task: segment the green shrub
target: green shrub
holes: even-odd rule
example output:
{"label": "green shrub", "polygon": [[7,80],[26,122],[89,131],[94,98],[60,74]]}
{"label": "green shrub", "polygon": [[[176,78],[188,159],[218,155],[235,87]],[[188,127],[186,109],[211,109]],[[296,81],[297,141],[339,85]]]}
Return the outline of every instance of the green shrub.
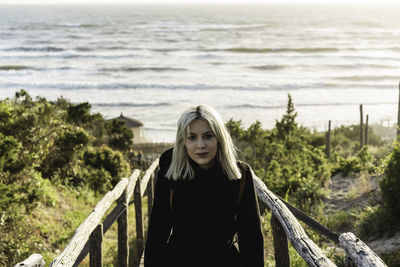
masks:
{"label": "green shrub", "polygon": [[113,148],[122,151],[127,151],[132,147],[133,141],[133,134],[132,130],[126,127],[124,121],[119,119],[116,119],[108,121],[105,125],[107,132],[109,136],[109,145]]}
{"label": "green shrub", "polygon": [[86,150],[83,155],[83,161],[85,165],[89,167],[88,169],[89,171],[86,175],[85,179],[89,182],[91,188],[97,191],[101,192],[105,192],[109,190],[118,183],[121,178],[125,175],[127,175],[130,169],[128,163],[124,160],[123,155],[119,152],[114,151],[108,147],[104,146],[100,147],[91,147]]}
{"label": "green shrub", "polygon": [[380,255],[381,259],[384,261],[387,266],[392,267],[400,266],[400,248],[397,248],[395,251],[391,252],[383,253],[385,254]]}
{"label": "green shrub", "polygon": [[384,206],[378,205],[379,206],[363,208],[363,212],[359,213],[358,229],[360,238],[379,237],[386,233],[392,234],[400,229],[400,224],[397,220],[399,219],[394,217],[391,211]]}
{"label": "green shrub", "polygon": [[360,169],[365,170],[371,173],[372,171],[373,173],[374,169],[373,163],[375,160],[375,159],[371,154],[369,151],[369,147],[367,146],[363,146],[355,155],[355,156],[358,160],[359,161]]}
{"label": "green shrub", "polygon": [[6,184],[0,181],[0,266],[13,266],[20,258],[28,257],[31,248],[30,241],[34,230],[27,220],[27,214],[31,213],[40,201],[47,202],[52,200],[47,190],[46,186],[39,172],[25,170],[17,175],[24,176],[24,179],[16,177],[16,175],[12,175],[14,183]]}
{"label": "green shrub", "polygon": [[90,112],[91,106],[89,103],[85,102],[84,103],[76,104],[69,104],[67,108],[67,118],[66,118],[69,123],[79,125],[83,125],[91,120],[91,116]]}
{"label": "green shrub", "polygon": [[359,172],[360,170],[360,164],[359,159],[353,156],[347,157],[346,159],[342,157],[339,156],[338,159],[338,166],[333,169],[333,174],[341,173],[345,176],[349,175],[352,172]]}
{"label": "green shrub", "polygon": [[[109,127],[106,120],[99,114],[91,114],[89,103],[71,104],[68,100],[61,98],[54,102],[50,102],[43,98],[37,97],[34,101],[25,90],[21,90],[11,99],[0,100],[0,266],[13,266],[17,261],[29,256],[37,242],[46,242],[40,239],[38,232],[29,225],[29,220],[35,220],[31,214],[35,212],[39,203],[51,207],[58,204],[57,192],[54,188],[54,183],[60,186],[73,187],[72,191],[90,187],[99,192],[105,192],[109,190],[124,176],[129,173],[129,166],[121,152],[111,149],[108,145],[112,145],[121,151],[125,151],[130,148],[132,136],[131,130],[120,124],[116,123]],[[84,154],[92,149],[95,159],[90,161],[90,156]],[[52,237],[61,240],[65,240],[65,236]],[[57,246],[57,242],[46,240],[53,245]],[[50,251],[41,251],[49,256]]]}
{"label": "green shrub", "polygon": [[12,174],[20,172],[25,166],[25,163],[18,158],[22,148],[22,144],[12,136],[5,136],[0,132],[0,172],[8,172]]}
{"label": "green shrub", "polygon": [[361,170],[365,170],[369,172],[374,172],[375,169],[373,163],[376,159],[370,154],[368,150],[368,146],[363,146],[363,148],[358,151],[354,156],[349,156],[346,158],[339,156],[336,157],[337,165],[333,170],[333,174],[341,173],[346,176],[353,172],[360,172]]}
{"label": "green shrub", "polygon": [[323,188],[327,180],[330,176],[330,171],[327,160],[321,146],[318,145],[321,141],[319,136],[315,136],[311,131],[297,124],[296,119],[297,114],[295,111],[290,94],[288,100],[287,112],[283,116],[281,120],[277,121],[275,127],[271,130],[265,130],[261,128],[261,124],[257,121],[247,129],[242,129],[240,121],[233,121],[232,119],[227,123],[227,127],[231,134],[237,147],[239,147],[241,159],[250,163],[256,173],[267,185],[272,191],[282,197],[288,196],[292,202],[303,208],[308,210],[312,204],[318,203],[324,196]]}
{"label": "green shrub", "polygon": [[382,192],[382,196],[384,203],[385,207],[391,212],[391,216],[399,221],[400,215],[400,181],[400,144],[396,143],[393,150],[390,154],[388,163],[383,178],[380,183],[380,187]]}
{"label": "green shrub", "polygon": [[79,127],[65,126],[60,129],[51,146],[48,153],[41,163],[38,167],[38,170],[40,170],[46,178],[52,178],[57,174],[62,176],[69,171],[76,162],[76,158],[81,150],[89,143],[90,138],[88,133],[83,129]]}

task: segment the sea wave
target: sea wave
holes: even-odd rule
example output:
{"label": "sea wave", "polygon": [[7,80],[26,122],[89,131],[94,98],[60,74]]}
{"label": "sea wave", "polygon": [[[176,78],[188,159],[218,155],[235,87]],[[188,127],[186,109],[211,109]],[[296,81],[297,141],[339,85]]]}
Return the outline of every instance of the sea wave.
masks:
{"label": "sea wave", "polygon": [[258,48],[238,47],[234,47],[232,48],[228,48],[220,50],[223,51],[237,53],[292,53],[290,52],[299,53],[322,53],[337,52],[340,50],[337,48],[328,48],[322,47],[308,48],[310,47],[304,48]]}
{"label": "sea wave", "polygon": [[264,28],[269,25],[265,24],[247,24],[243,25],[233,24],[219,24],[221,25],[215,24],[211,24],[209,25],[200,25],[199,30],[207,32],[208,31],[215,31],[215,32],[232,30],[239,31],[243,30],[260,29]]}
{"label": "sea wave", "polygon": [[[287,105],[265,105],[245,104],[241,104],[237,105],[227,105],[223,106],[223,108],[232,109],[283,109],[287,108]],[[298,103],[297,102],[296,107],[308,107],[329,106],[358,106],[361,104],[358,102],[348,102],[350,103],[342,102],[344,103],[338,102],[333,102],[331,103],[327,102],[325,103]],[[375,106],[384,105],[397,105],[397,103],[395,102],[365,102],[362,104],[367,105]]]}
{"label": "sea wave", "polygon": [[145,127],[143,128],[147,131],[154,131],[159,133],[160,132],[170,132],[174,133],[176,132],[176,128],[175,124],[174,126],[165,125],[167,126],[162,125],[162,127]]}
{"label": "sea wave", "polygon": [[372,60],[389,61],[393,61],[397,63],[398,63],[398,58],[396,57],[383,56],[381,55],[377,56],[363,55],[344,55],[340,57],[347,60]]}
{"label": "sea wave", "polygon": [[182,48],[178,47],[176,48],[158,48],[150,49],[150,51],[155,52],[166,53],[171,52],[182,51]]}
{"label": "sea wave", "polygon": [[254,29],[260,29],[265,28],[268,24],[219,24],[197,23],[187,24],[189,23],[171,22],[163,23],[157,22],[152,23],[142,24],[133,26],[140,30],[145,29],[151,32],[159,32],[170,33],[172,32],[179,33],[213,32],[219,32],[240,31],[246,31]]}
{"label": "sea wave", "polygon": [[260,70],[278,70],[283,69],[287,67],[286,65],[263,65],[259,66],[253,66],[249,68]]}
{"label": "sea wave", "polygon": [[5,49],[5,51],[15,51],[32,52],[58,52],[65,51],[65,49],[63,48],[51,46],[47,46],[45,47],[17,47]]}
{"label": "sea wave", "polygon": [[131,53],[125,54],[110,55],[100,54],[85,54],[79,53],[67,52],[65,53],[59,54],[55,56],[46,56],[49,57],[64,58],[68,59],[77,58],[86,58],[105,59],[116,59],[135,58],[144,57],[144,56],[136,54]]}
{"label": "sea wave", "polygon": [[91,47],[77,47],[75,48],[74,49],[74,50],[79,51],[86,52],[95,50]]}
{"label": "sea wave", "polygon": [[[115,54],[97,53],[93,53],[94,49],[87,47],[77,47],[67,51],[66,49],[54,47],[44,47],[40,48],[26,47],[20,47],[18,48],[10,48],[3,50],[4,52],[0,54],[0,58],[7,59],[12,59],[19,58],[23,59],[40,58],[63,58],[67,59],[78,58],[87,58],[110,59],[131,58],[144,57],[148,57],[146,56],[127,52],[123,54],[119,53]],[[28,52],[15,55],[10,55],[9,51]],[[120,50],[119,48],[113,47],[105,50]],[[42,52],[51,52],[49,53],[40,53]],[[36,52],[34,53],[28,53],[30,52]],[[54,53],[56,52],[62,52],[60,53]],[[124,50],[129,50],[125,48]]]}
{"label": "sea wave", "polygon": [[25,70],[29,69],[31,71],[56,71],[69,70],[73,68],[69,66],[63,66],[51,68],[52,67],[36,67],[20,65],[5,65],[1,66],[0,64],[0,71],[11,71]]}
{"label": "sea wave", "polygon": [[99,27],[100,25],[93,24],[87,23],[59,23],[58,25],[59,27],[74,28],[88,28]]}
{"label": "sea wave", "polygon": [[90,103],[94,106],[107,107],[154,107],[169,106],[173,105],[173,104],[165,102],[155,103],[139,103],[127,102],[109,103],[98,103],[92,102]]}
{"label": "sea wave", "polygon": [[36,82],[22,84],[14,82],[2,83],[3,86],[8,87],[39,89],[80,90],[117,90],[121,89],[128,90],[146,89],[161,90],[189,90],[193,91],[214,90],[231,90],[248,92],[255,91],[277,91],[292,90],[315,89],[321,89],[332,86],[332,84],[326,83],[294,84],[281,84],[261,86],[250,86],[223,85],[201,84],[153,84],[131,83],[99,83],[95,82],[85,83],[74,82],[68,83],[52,83],[47,81],[45,82],[36,81]]}
{"label": "sea wave", "polygon": [[[121,89],[126,90],[148,89],[153,90],[187,90],[191,91],[214,90],[227,90],[248,92],[257,91],[273,91],[316,90],[325,89],[329,90],[336,89],[340,90],[353,89],[370,89],[383,90],[396,88],[397,84],[388,79],[384,79],[376,81],[372,78],[368,80],[364,79],[356,80],[338,80],[332,79],[326,82],[319,82],[281,83],[258,85],[244,85],[222,84],[200,83],[187,84],[171,83],[146,83],[116,82],[100,82],[102,80],[90,82],[79,82],[78,79],[73,79],[69,82],[53,82],[46,80],[37,80],[30,82],[23,82],[19,83],[14,80],[2,82],[2,87],[8,87],[38,89],[78,90],[82,89],[87,90],[117,90]],[[30,71],[48,71],[46,70],[56,71],[60,68],[30,67]],[[123,68],[108,69],[104,68],[103,71],[124,71]],[[146,69],[138,68],[126,69],[126,71],[145,71]],[[67,66],[61,66],[63,70],[74,69]],[[168,68],[159,68],[159,71],[169,71]],[[4,70],[11,69],[13,68],[5,66]],[[154,71],[152,67],[147,70]],[[98,75],[102,74],[99,71]]]}
{"label": "sea wave", "polygon": [[99,71],[104,72],[133,72],[150,71],[159,72],[178,71],[188,71],[188,69],[182,68],[162,67],[121,67],[119,68],[105,68],[99,69]]}
{"label": "sea wave", "polygon": [[349,76],[343,76],[333,77],[333,79],[347,81],[369,81],[388,80],[399,80],[400,78],[400,76],[392,75],[351,75]]}
{"label": "sea wave", "polygon": [[367,63],[363,64],[359,63],[357,64],[329,64],[325,65],[326,67],[338,69],[352,69],[371,68],[375,68],[386,69],[397,68],[397,66],[380,64],[369,64]]}
{"label": "sea wave", "polygon": [[2,65],[4,66],[0,66],[0,71],[5,71],[16,70],[20,70],[29,69],[32,67],[20,65]]}
{"label": "sea wave", "polygon": [[[103,50],[132,50],[132,49],[133,48],[129,48],[125,46],[112,46],[108,47],[106,46],[101,46],[103,47],[99,47],[98,49]],[[137,50],[138,49],[133,49],[133,50]]]}

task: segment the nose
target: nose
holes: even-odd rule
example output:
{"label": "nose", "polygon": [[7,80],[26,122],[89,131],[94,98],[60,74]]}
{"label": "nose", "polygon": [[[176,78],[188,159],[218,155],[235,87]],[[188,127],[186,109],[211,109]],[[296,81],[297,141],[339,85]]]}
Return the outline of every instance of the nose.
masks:
{"label": "nose", "polygon": [[200,137],[197,143],[197,148],[204,148],[205,147],[205,143],[203,139],[201,138]]}

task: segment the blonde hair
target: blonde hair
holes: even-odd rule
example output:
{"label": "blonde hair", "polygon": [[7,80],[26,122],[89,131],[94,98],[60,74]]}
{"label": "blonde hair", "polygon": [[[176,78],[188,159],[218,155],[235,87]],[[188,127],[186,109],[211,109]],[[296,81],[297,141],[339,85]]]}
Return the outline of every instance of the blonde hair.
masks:
{"label": "blonde hair", "polygon": [[241,178],[241,173],[237,165],[237,153],[231,137],[228,132],[220,116],[216,110],[209,106],[205,105],[199,105],[188,109],[181,115],[178,121],[177,128],[176,141],[174,146],[171,164],[166,174],[167,178],[175,180],[186,178],[190,179],[194,178],[194,171],[189,162],[189,157],[185,145],[185,141],[189,134],[189,124],[195,120],[201,119],[207,121],[217,140],[218,146],[216,158],[229,179],[233,180]]}

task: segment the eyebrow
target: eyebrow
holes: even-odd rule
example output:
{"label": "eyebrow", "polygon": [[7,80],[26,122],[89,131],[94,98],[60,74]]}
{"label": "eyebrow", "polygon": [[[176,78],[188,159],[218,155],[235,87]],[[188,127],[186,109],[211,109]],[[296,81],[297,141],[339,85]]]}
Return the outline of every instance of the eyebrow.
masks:
{"label": "eyebrow", "polygon": [[[212,131],[208,131],[201,134],[207,134],[211,133],[214,134]],[[190,134],[197,135],[197,133],[191,132],[188,133]]]}

